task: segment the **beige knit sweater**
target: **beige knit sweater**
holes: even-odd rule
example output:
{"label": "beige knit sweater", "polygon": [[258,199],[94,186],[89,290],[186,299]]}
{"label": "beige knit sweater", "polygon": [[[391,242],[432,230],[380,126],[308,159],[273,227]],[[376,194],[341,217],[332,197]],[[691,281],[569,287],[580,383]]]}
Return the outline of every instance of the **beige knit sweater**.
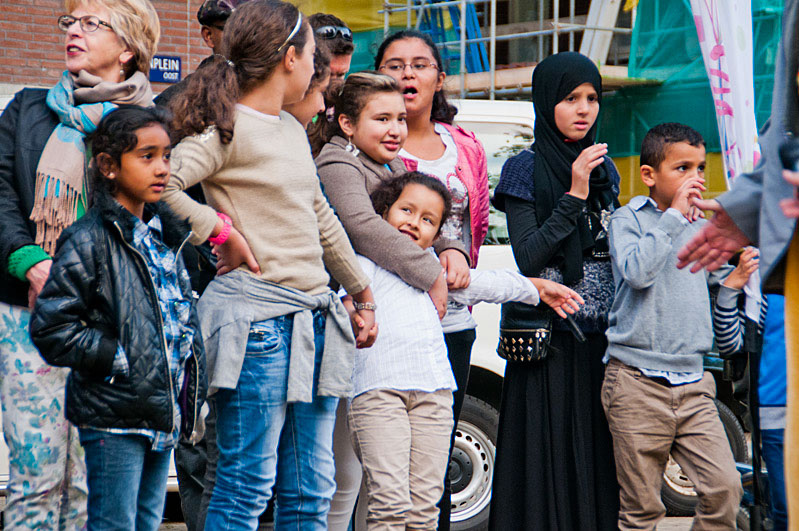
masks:
{"label": "beige knit sweater", "polygon": [[[217,211],[230,215],[233,225],[247,240],[261,269],[261,278],[311,294],[319,294],[326,290],[329,279],[325,266],[349,293],[358,293],[369,285],[369,279],[361,269],[345,232],[322,192],[305,132],[300,124],[288,113],[282,111],[279,117],[265,115],[240,105],[237,109],[233,140],[223,146],[216,129],[210,128],[202,134],[184,138],[172,151],[171,178],[162,197],[178,215],[188,218],[194,232],[193,243],[200,243],[208,239],[218,219]],[[202,206],[182,191],[200,182],[208,204]]]}

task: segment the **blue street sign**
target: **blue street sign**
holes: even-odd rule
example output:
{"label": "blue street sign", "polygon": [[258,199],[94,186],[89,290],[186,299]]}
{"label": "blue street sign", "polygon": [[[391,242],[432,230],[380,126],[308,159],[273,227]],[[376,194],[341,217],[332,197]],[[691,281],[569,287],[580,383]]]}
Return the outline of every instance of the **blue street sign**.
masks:
{"label": "blue street sign", "polygon": [[153,82],[176,83],[180,81],[181,77],[181,58],[177,56],[154,55],[151,61],[149,76],[149,80]]}

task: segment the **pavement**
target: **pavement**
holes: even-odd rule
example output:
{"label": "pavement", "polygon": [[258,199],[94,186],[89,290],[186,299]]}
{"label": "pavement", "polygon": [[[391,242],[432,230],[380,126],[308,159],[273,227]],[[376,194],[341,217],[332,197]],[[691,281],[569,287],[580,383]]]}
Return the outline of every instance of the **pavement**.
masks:
{"label": "pavement", "polygon": [[[686,531],[690,530],[692,518],[680,517],[667,517],[657,528],[658,531]],[[161,531],[185,531],[186,529],[185,525],[181,523],[165,523],[160,528]],[[266,527],[262,526],[258,531],[267,531]]]}

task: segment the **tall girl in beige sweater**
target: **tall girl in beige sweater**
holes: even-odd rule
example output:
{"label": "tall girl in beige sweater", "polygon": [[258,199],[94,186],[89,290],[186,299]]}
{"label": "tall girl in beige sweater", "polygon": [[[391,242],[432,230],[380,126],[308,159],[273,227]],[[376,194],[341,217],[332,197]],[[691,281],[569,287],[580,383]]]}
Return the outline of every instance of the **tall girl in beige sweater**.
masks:
{"label": "tall girl in beige sweater", "polygon": [[[200,323],[207,346],[210,401],[216,411],[216,440],[219,450],[215,484],[206,520],[206,529],[254,529],[274,489],[277,496],[275,529],[325,529],[328,506],[335,489],[332,438],[337,401],[349,391],[352,361],[346,344],[355,342],[348,317],[338,298],[329,289],[325,266],[359,304],[358,343],[368,342],[368,332],[374,323],[374,306],[368,279],[361,270],[344,231],[322,193],[303,127],[288,113],[281,111],[282,106],[302,99],[313,73],[314,35],[295,6],[276,0],[253,0],[240,6],[228,20],[222,46],[227,58],[218,55],[196,73],[174,108],[176,127],[184,137],[173,151],[172,176],[164,198],[177,213],[190,219],[196,243],[210,239],[219,258],[219,273],[199,302]],[[209,205],[199,205],[181,190],[200,182]]]}

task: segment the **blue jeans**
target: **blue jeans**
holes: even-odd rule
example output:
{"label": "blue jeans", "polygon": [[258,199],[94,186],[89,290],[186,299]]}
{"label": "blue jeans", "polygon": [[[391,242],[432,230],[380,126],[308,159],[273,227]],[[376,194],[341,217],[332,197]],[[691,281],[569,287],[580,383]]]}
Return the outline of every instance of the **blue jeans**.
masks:
{"label": "blue jeans", "polygon": [[164,508],[171,450],[155,451],[151,449],[152,442],[147,437],[140,435],[121,435],[80,428],[80,443],[84,446],[89,488],[88,505],[88,530],[157,531],[161,522]]}
{"label": "blue jeans", "polygon": [[[215,396],[217,408],[217,443],[219,454],[215,484],[206,520],[206,530],[255,530],[258,525],[258,517],[265,509],[274,489],[276,495],[275,530],[324,530],[331,499],[335,490],[332,444],[337,398],[315,396],[312,403],[287,403],[287,387],[293,315],[288,315],[252,324],[249,334],[246,353],[236,390],[220,389]],[[316,351],[315,372],[317,379],[323,351],[325,317],[320,311],[314,314],[315,347]]]}
{"label": "blue jeans", "polygon": [[763,429],[761,433],[762,454],[767,466],[772,510],[772,517],[774,524],[773,531],[783,531],[787,529],[787,509],[785,492],[784,469],[784,448],[783,443],[784,429]]}

